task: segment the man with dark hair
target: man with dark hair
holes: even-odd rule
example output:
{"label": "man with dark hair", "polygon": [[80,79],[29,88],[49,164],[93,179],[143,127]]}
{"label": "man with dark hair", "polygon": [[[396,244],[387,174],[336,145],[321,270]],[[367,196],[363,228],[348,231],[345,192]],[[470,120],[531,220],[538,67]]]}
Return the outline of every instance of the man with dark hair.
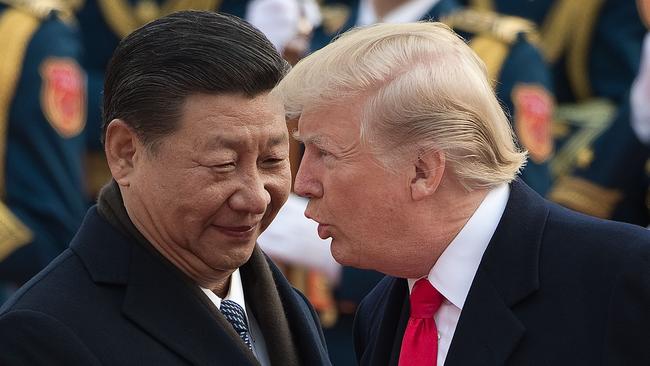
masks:
{"label": "man with dark hair", "polygon": [[90,209],[70,248],[15,294],[0,310],[0,364],[14,365],[59,364],[71,365],[128,364],[163,365],[182,364],[205,365],[313,365],[330,364],[316,315],[304,297],[292,288],[256,245],[256,239],[275,216],[289,194],[288,136],[281,101],[270,91],[286,73],[287,65],[261,33],[235,16],[187,11],[161,18],[137,30],[120,43],[109,66],[105,85],[103,141],[113,181],[101,191],[97,205]]}

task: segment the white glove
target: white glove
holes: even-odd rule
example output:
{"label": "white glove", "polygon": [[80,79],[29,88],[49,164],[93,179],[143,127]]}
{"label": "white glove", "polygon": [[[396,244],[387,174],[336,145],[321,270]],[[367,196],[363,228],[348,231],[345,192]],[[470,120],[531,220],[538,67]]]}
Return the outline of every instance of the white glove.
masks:
{"label": "white glove", "polygon": [[279,52],[283,52],[286,43],[294,37],[300,16],[300,10],[297,0],[253,0],[247,4],[246,20],[261,31],[273,44]]}
{"label": "white glove", "polygon": [[645,37],[644,41],[640,67],[638,75],[633,83],[630,95],[631,111],[631,125],[638,139],[646,145],[650,145],[650,32]]}

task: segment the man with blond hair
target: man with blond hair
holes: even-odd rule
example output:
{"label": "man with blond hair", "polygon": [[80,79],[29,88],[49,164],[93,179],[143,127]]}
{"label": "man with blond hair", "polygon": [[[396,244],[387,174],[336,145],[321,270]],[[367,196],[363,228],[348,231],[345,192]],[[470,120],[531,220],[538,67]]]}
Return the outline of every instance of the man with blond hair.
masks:
{"label": "man with blond hair", "polygon": [[296,137],[305,144],[305,154],[295,182],[295,192],[311,199],[305,214],[319,223],[318,235],[332,238],[331,252],[341,264],[384,272],[385,277],[360,305],[355,322],[355,347],[360,365],[593,365],[646,365],[650,363],[650,234],[638,227],[591,218],[562,208],[541,198],[516,177],[527,157],[515,144],[513,133],[486,76],[485,66],[463,41],[444,25],[424,22],[407,24],[381,24],[351,31],[300,62],[276,88],[290,117],[300,117]]}

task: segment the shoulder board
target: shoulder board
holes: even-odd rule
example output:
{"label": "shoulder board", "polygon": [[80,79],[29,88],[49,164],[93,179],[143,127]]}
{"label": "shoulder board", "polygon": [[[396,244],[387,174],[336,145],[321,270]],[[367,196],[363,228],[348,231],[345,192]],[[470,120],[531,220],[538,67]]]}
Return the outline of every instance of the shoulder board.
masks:
{"label": "shoulder board", "polygon": [[74,18],[73,10],[65,0],[0,0],[1,3],[30,14],[39,19],[46,19],[52,12],[56,12],[62,19],[67,21]]}
{"label": "shoulder board", "polygon": [[[96,0],[100,10],[106,23],[119,38],[124,38],[136,29],[151,21],[175,12],[188,9],[214,11],[219,8],[222,0],[169,0],[163,1],[139,0],[131,2],[127,0]],[[72,3],[84,0],[65,0]]]}
{"label": "shoulder board", "polygon": [[531,43],[538,44],[539,36],[535,24],[532,22],[522,18],[513,16],[507,16],[488,11],[479,11],[471,9],[466,9],[449,14],[440,20],[456,31],[466,32],[476,34],[489,35],[505,43],[510,44],[514,43],[517,39],[518,35],[524,34]]}

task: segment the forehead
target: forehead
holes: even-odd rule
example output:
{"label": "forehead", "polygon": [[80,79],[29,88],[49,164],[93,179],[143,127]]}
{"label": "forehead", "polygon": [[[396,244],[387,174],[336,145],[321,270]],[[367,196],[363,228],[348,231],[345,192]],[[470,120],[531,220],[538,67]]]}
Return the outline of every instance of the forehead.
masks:
{"label": "forehead", "polygon": [[316,143],[328,141],[334,142],[345,143],[358,140],[360,133],[360,127],[362,112],[362,106],[360,102],[351,100],[348,104],[343,101],[334,104],[310,108],[306,108],[301,115],[298,124],[297,138],[307,143],[312,142]]}
{"label": "forehead", "polygon": [[280,136],[286,134],[286,128],[283,105],[278,98],[268,94],[264,94],[251,98],[245,95],[233,94],[212,95],[202,94],[196,94],[186,98],[180,119],[180,127],[177,133],[180,137],[192,139],[197,143],[207,140],[217,143],[246,143],[246,137]]}

